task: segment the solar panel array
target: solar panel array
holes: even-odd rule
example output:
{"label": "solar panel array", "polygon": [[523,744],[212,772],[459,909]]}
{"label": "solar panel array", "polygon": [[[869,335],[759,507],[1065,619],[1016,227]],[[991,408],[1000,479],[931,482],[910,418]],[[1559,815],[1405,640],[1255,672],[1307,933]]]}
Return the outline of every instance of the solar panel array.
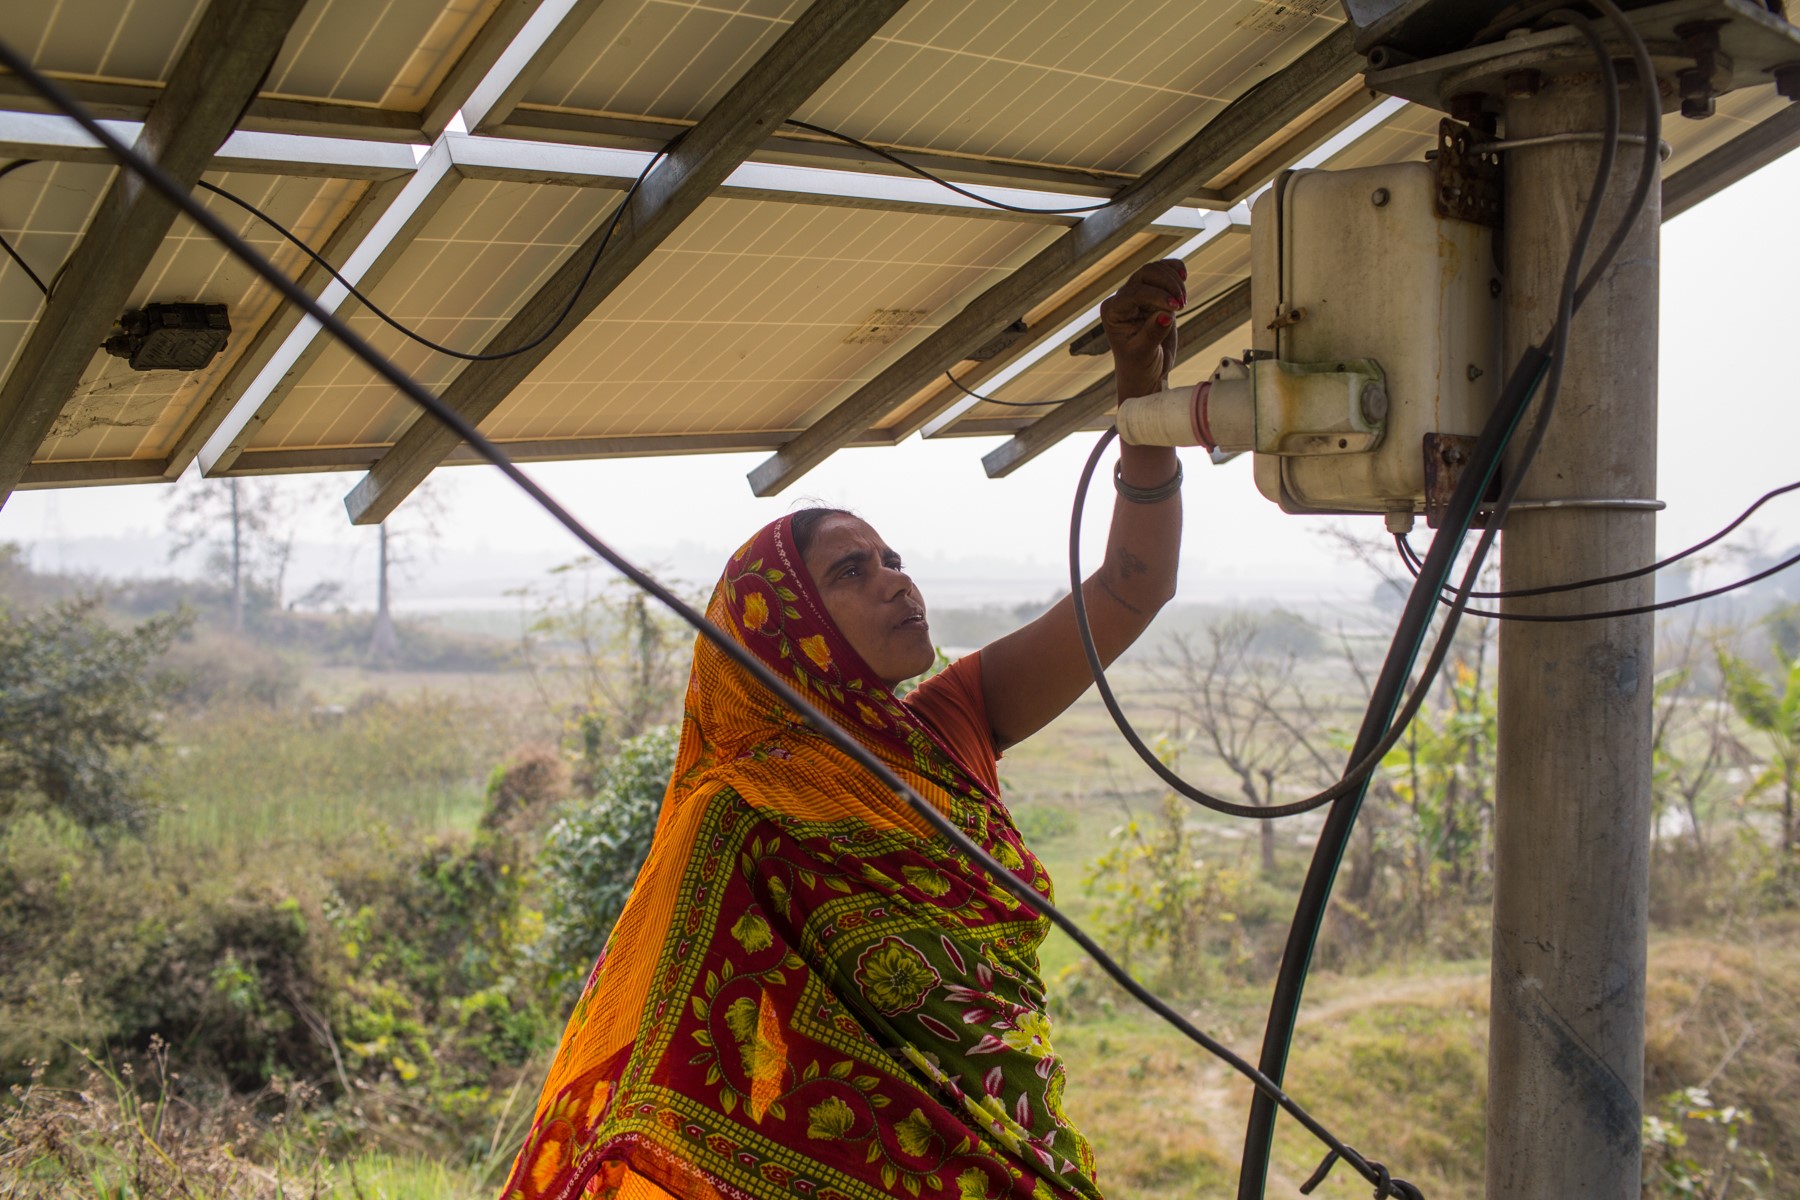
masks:
{"label": "solar panel array", "polygon": [[[1159,173],[1236,102],[1267,108],[1152,213],[1110,214],[1105,251],[1054,268],[1082,217],[1008,214],[974,206],[849,145],[770,120],[744,161],[663,235],[643,232],[674,159],[619,228],[639,256],[616,285],[581,300],[522,378],[482,398],[482,428],[526,458],[568,458],[858,444],[1026,429],[1046,412],[970,401],[942,373],[1013,403],[1068,399],[1106,377],[1106,358],[1067,354],[1103,294],[1139,264],[1176,251],[1186,256],[1194,299],[1224,293],[1248,274],[1247,198],[1295,162],[1338,167],[1418,158],[1435,144],[1439,114],[1370,95],[1356,76],[1339,6],[1330,0],[910,0],[784,111],[1034,206],[1104,198]],[[355,277],[374,303],[423,336],[471,353],[550,325],[569,277],[652,154],[690,129],[698,143],[737,119],[727,94],[760,81],[809,0],[287,0],[284,32],[240,116],[199,177],[264,209]],[[0,231],[53,292],[47,299],[18,263],[0,258],[0,497],[15,487],[172,479],[197,458],[212,473],[375,468],[374,480],[401,498],[414,477],[384,461],[418,418],[408,405],[184,220],[104,287],[66,295],[53,285],[99,221],[118,174],[96,147],[15,78],[0,75],[0,157],[36,160],[0,177]],[[0,8],[0,35],[130,137],[182,88],[183,49],[210,30],[207,0],[59,0]],[[228,304],[233,330],[226,353],[199,372],[139,372],[100,350],[43,349],[90,292],[99,304],[197,301]],[[449,388],[468,366],[396,333],[264,224],[216,194],[204,202],[429,386]],[[1770,133],[1798,142],[1788,104],[1766,86],[1725,96],[1713,121],[1670,121],[1673,179],[1704,195],[1711,153]],[[1188,351],[1187,376],[1248,341],[1247,328],[1224,329]],[[426,467],[468,456],[419,444],[406,452]],[[1310,71],[1321,77],[1311,90],[1256,89]],[[771,478],[784,487],[818,456],[810,450]],[[49,407],[29,408],[44,380],[61,380]],[[280,9],[282,0],[209,0],[213,4]]]}

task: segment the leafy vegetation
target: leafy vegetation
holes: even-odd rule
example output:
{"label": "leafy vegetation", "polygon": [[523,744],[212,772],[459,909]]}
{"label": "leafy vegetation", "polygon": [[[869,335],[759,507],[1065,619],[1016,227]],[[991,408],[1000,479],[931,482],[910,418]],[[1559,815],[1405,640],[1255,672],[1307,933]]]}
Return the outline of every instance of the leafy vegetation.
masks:
{"label": "leafy vegetation", "polygon": [[[141,583],[95,596],[79,582],[33,574],[0,549],[0,780],[0,1076],[14,1091],[0,1107],[0,1192],[53,1196],[478,1196],[491,1194],[519,1141],[571,993],[601,948],[647,848],[672,760],[687,638],[632,598],[572,569],[555,576],[521,647],[471,637],[444,660],[485,670],[481,686],[343,669],[367,649],[368,624],[248,603],[245,637],[231,632],[226,588]],[[1766,630],[1667,631],[1656,690],[1656,801],[1645,1196],[1769,1195],[1800,1166],[1800,1022],[1787,999],[1800,990],[1795,850],[1795,614],[1779,613]],[[1361,1148],[1381,1154],[1437,1196],[1477,1193],[1485,1124],[1487,906],[1491,898],[1494,726],[1490,644],[1473,634],[1375,780],[1339,883],[1289,1078],[1301,1100]],[[1148,979],[1233,1045],[1254,1046],[1308,844],[1305,824],[1266,838],[1148,788],[1095,706],[1083,704],[1004,759],[1009,805],[1060,883],[1059,900]],[[1189,775],[1257,804],[1293,799],[1342,765],[1373,640],[1313,628],[1291,614],[1208,614],[1116,670],[1127,704]],[[1109,1194],[1159,1200],[1230,1192],[1247,1089],[1124,1000],[1058,939],[1047,952],[1059,1049],[1071,1062],[1070,1110],[1096,1144]],[[1318,1165],[1317,1145],[1283,1123],[1272,1192],[1290,1192]],[[1341,1168],[1320,1195],[1365,1194]]]}
{"label": "leafy vegetation", "polygon": [[665,788],[672,772],[678,741],[677,729],[665,725],[624,741],[594,795],[570,803],[548,832],[541,865],[545,905],[545,933],[540,952],[552,983],[566,990],[586,977],[630,893],[638,870],[647,856]]}
{"label": "leafy vegetation", "polygon": [[92,835],[118,830],[142,831],[146,821],[139,759],[133,752],[155,745],[156,661],[187,622],[181,614],[154,618],[129,629],[117,629],[100,620],[97,601],[76,599],[17,615],[0,606],[0,821],[41,806],[61,814]]}

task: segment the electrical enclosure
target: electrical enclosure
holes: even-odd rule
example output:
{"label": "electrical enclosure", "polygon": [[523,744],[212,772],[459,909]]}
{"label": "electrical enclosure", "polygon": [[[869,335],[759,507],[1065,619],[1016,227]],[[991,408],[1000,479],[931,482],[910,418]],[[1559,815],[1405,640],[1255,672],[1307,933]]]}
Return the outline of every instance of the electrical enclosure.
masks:
{"label": "electrical enclosure", "polygon": [[1437,170],[1430,163],[1406,163],[1343,171],[1298,171],[1285,174],[1254,205],[1252,237],[1252,319],[1255,358],[1340,372],[1357,360],[1373,360],[1385,375],[1389,403],[1385,434],[1373,448],[1361,452],[1314,455],[1256,453],[1254,475],[1260,491],[1291,513],[1384,513],[1403,525],[1427,508],[1428,482],[1445,478],[1438,462],[1428,476],[1427,451],[1446,457],[1452,474],[1458,460],[1441,439],[1478,436],[1502,386],[1502,287],[1495,233],[1483,225],[1439,214]]}

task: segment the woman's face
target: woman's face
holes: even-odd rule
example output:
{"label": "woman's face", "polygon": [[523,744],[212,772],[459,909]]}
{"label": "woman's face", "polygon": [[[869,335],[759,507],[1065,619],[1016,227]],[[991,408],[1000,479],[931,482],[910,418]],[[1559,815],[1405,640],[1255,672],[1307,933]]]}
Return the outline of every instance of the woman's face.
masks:
{"label": "woman's face", "polygon": [[889,686],[927,671],[935,659],[923,598],[903,569],[900,558],[865,521],[851,516],[835,514],[822,519],[803,558],[827,612],[839,631],[881,680]]}

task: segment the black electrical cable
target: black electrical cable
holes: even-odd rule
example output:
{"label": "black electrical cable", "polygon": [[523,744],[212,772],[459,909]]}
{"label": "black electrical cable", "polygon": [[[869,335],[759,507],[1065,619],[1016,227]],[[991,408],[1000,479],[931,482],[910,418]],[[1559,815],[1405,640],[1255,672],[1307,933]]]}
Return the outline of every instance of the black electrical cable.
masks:
{"label": "black electrical cable", "polygon": [[788,125],[837,140],[875,155],[935,184],[979,203],[999,210],[1028,215],[1079,215],[1102,211],[1118,203],[1117,197],[1087,205],[1058,207],[1033,207],[1016,205],[989,197],[959,185],[915,164],[892,152],[836,130],[790,117],[784,123]]}
{"label": "black electrical cable", "polygon": [[[1471,468],[1459,482],[1444,523],[1451,536],[1435,539],[1422,571],[1432,582],[1415,584],[1375,690],[1399,695],[1414,648],[1403,665],[1397,660],[1413,625],[1420,640],[1456,554],[1524,413],[1525,405],[1509,416],[1505,404],[1523,374],[1548,374],[1537,422],[1483,532],[1438,636],[1438,643],[1409,710],[1393,723],[1408,722],[1449,649],[1459,617],[1498,529],[1537,450],[1558,395],[1580,286],[1578,281],[1610,179],[1619,138],[1620,110],[1614,68],[1597,31],[1577,13],[1563,13],[1595,50],[1607,103],[1607,133],[1584,215],[1574,237],[1556,320],[1547,341],[1527,352],[1476,446]],[[1272,1078],[1282,1080],[1297,1023],[1303,991],[1333,885],[1351,836],[1363,797],[1360,791],[1350,802],[1332,806],[1302,888],[1274,988],[1259,1067]],[[1239,1185],[1239,1200],[1259,1200],[1265,1193],[1276,1111],[1255,1095],[1247,1125]],[[1380,739],[1381,724],[1373,698],[1351,757]],[[1655,172],[1660,139],[1660,110],[1646,128],[1644,171]],[[1621,219],[1622,230],[1635,226],[1649,197],[1647,190],[1637,188]],[[1596,261],[1592,279],[1600,279],[1625,239],[1615,234]],[[1640,39],[1620,13],[1613,19],[1635,46]]]}
{"label": "black electrical cable", "polygon": [[[1745,588],[1790,568],[1800,563],[1800,552],[1780,562],[1733,583],[1675,599],[1625,608],[1572,614],[1530,614],[1471,609],[1464,609],[1465,615],[1495,620],[1535,623],[1574,623],[1658,613],[1720,597]],[[1417,579],[1418,571],[1411,559],[1407,559],[1408,568]],[[1629,575],[1634,578],[1646,572],[1640,570]],[[1597,581],[1592,581],[1579,586],[1593,586]],[[1500,593],[1507,598],[1512,598],[1514,593]],[[1406,549],[1402,550],[1402,558],[1406,559]]]}
{"label": "black electrical cable", "polygon": [[680,140],[679,136],[649,160],[613,211],[580,282],[570,293],[560,312],[531,340],[517,347],[489,353],[474,353],[457,350],[425,337],[395,319],[378,306],[317,251],[270,215],[252,203],[219,186],[200,180],[197,186],[238,206],[266,224],[299,249],[324,270],[377,318],[407,338],[436,352],[461,361],[478,362],[504,360],[533,350],[551,336],[567,319],[598,266],[604,251],[628,207],[644,181]]}
{"label": "black electrical cable", "polygon": [[[1740,527],[1764,505],[1775,499],[1800,489],[1800,480],[1765,493],[1725,527],[1697,543],[1646,566],[1615,574],[1566,583],[1529,588],[1472,593],[1472,600],[1514,599],[1564,593],[1628,581],[1662,571],[1716,544]],[[1402,557],[1413,570],[1421,560],[1405,534],[1396,534],[1395,538]]]}
{"label": "black electrical cable", "polygon": [[[26,274],[47,299],[52,291],[37,274],[4,235],[0,235],[0,247]],[[23,167],[35,164],[39,160],[19,159],[8,163],[0,168],[0,179]]]}
{"label": "black electrical cable", "polygon": [[982,402],[1005,407],[1028,408],[1053,407],[1066,402],[1060,399],[1056,400],[1030,402],[1008,401],[977,393],[959,380],[948,369],[943,373],[954,386],[967,395]]}
{"label": "black electrical cable", "polygon": [[[1452,639],[1443,632],[1416,686],[1395,718],[1392,713],[1378,742],[1366,748],[1359,747],[1338,781],[1310,797],[1282,805],[1260,807],[1239,804],[1208,794],[1163,764],[1134,728],[1113,691],[1092,636],[1080,576],[1079,534],[1089,486],[1103,453],[1117,433],[1114,428],[1103,434],[1086,462],[1078,482],[1070,533],[1071,598],[1082,643],[1099,696],[1119,731],[1149,769],[1178,794],[1223,815],[1255,820],[1273,820],[1303,814],[1359,793],[1374,770],[1403,735],[1405,728],[1429,695],[1429,683],[1447,657]],[[1479,456],[1485,448],[1494,454],[1492,462],[1472,455],[1472,463],[1488,463],[1484,477],[1490,481],[1510,432],[1543,381],[1548,354],[1534,349],[1518,367],[1475,451]],[[1431,610],[1427,605],[1418,619],[1417,644],[1406,656],[1408,670],[1422,644]],[[1454,558],[1446,554],[1439,577],[1446,579]],[[1388,659],[1392,660],[1403,641],[1398,631]],[[1508,432],[1488,437],[1504,425]],[[1377,697],[1372,694],[1371,713]]]}
{"label": "black electrical cable", "polygon": [[522,490],[590,550],[686,622],[823,736],[887,787],[960,852],[980,867],[1024,905],[1062,929],[1131,995],[1207,1051],[1229,1064],[1322,1141],[1335,1157],[1347,1161],[1385,1196],[1417,1197],[1419,1192],[1343,1143],[1263,1073],[1197,1027],[1136,980],[1098,946],[1086,932],[1028,884],[992,858],[868,750],[723,631],[587,529],[490,440],[441,399],[408,375],[254,249],[156,165],[119,141],[59,86],[43,75],[7,43],[0,40],[0,64],[21,77],[53,105],[76,120],[126,167],[165,197],[288,300],[310,316],[390,384],[457,435]]}

